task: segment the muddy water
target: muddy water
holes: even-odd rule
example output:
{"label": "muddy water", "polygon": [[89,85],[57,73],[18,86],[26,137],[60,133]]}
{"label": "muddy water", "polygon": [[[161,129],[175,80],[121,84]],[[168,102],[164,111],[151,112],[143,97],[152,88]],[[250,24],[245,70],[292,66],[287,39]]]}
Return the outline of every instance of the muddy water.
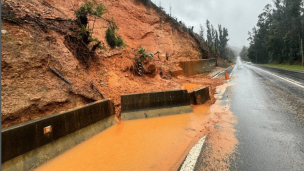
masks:
{"label": "muddy water", "polygon": [[185,86],[183,87],[189,91],[191,91],[191,90],[199,88],[200,86],[196,84],[186,83],[182,85]]}
{"label": "muddy water", "polygon": [[36,169],[38,171],[51,171],[84,170],[88,171],[92,170],[122,170],[126,171],[143,170],[168,170],[175,169],[185,156],[190,149],[192,145],[196,135],[198,135],[203,126],[209,119],[209,106],[194,106],[194,113],[174,115],[155,118],[126,121],[121,122],[100,133],[86,141]]}

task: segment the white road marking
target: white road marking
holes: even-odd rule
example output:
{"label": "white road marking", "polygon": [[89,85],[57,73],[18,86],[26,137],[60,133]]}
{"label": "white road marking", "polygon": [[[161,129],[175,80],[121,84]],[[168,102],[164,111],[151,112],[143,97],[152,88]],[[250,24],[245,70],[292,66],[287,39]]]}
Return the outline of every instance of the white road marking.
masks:
{"label": "white road marking", "polygon": [[[262,69],[258,68],[259,69],[269,74],[277,77],[291,83],[298,86],[302,88],[304,88],[304,86],[300,83],[294,80],[287,78],[279,76],[275,74],[269,72]],[[254,67],[256,68],[258,67]]]}
{"label": "white road marking", "polygon": [[221,71],[211,78],[213,78],[213,79],[219,76],[222,72],[226,70],[227,69],[225,69]]}
{"label": "white road marking", "polygon": [[181,171],[193,171],[195,167],[197,160],[200,154],[202,148],[206,139],[206,136],[204,136],[204,137],[200,139],[198,143],[191,149],[184,162],[180,170]]}
{"label": "white road marking", "polygon": [[231,77],[233,73],[237,66],[236,64],[235,66],[231,73],[229,77],[231,80]]}
{"label": "white road marking", "polygon": [[[217,77],[222,73],[227,70],[227,69],[231,67],[232,66],[229,67],[224,69],[218,73],[211,77],[213,79]],[[233,68],[232,70],[234,70]]]}

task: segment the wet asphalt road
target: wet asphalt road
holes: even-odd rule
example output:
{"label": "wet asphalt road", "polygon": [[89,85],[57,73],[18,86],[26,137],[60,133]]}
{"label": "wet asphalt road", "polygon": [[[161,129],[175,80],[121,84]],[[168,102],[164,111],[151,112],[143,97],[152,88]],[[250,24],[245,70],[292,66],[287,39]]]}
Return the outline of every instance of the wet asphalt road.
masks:
{"label": "wet asphalt road", "polygon": [[257,67],[270,72],[278,75],[285,78],[292,79],[294,81],[295,81],[304,86],[304,71],[295,71],[287,69],[283,69],[272,67],[265,66],[259,65],[254,65]]}
{"label": "wet asphalt road", "polygon": [[[270,171],[274,170],[279,171],[297,170],[304,171],[304,87],[299,86],[277,77],[268,72],[290,79],[301,78],[295,80],[299,83],[304,85],[304,81],[299,74],[295,75],[272,69],[264,68],[259,66],[243,64],[238,58],[237,63],[230,82],[231,86],[227,88],[225,94],[221,100],[222,105],[230,104],[230,109],[237,118],[239,122],[234,126],[237,131],[236,136],[239,142],[235,153],[230,156],[230,170],[266,171]],[[202,151],[203,158],[199,159],[196,165],[196,170],[200,170],[201,166],[206,164],[204,158],[204,150],[208,149],[208,139]]]}

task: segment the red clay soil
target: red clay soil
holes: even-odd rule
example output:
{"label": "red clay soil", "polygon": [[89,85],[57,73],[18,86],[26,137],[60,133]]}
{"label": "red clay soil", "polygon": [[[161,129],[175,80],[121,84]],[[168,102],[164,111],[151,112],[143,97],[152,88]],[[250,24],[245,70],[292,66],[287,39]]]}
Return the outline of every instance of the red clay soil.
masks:
{"label": "red clay soil", "polygon": [[[116,115],[120,117],[120,96],[124,94],[139,93],[180,89],[184,89],[183,84],[187,83],[196,84],[200,87],[210,86],[212,99],[209,103],[214,103],[215,87],[222,84],[222,80],[216,79],[212,80],[209,76],[199,75],[188,77],[181,76],[173,77],[169,72],[181,70],[176,62],[184,60],[198,60],[202,55],[202,51],[196,41],[187,33],[174,28],[170,23],[160,22],[160,16],[155,10],[136,3],[132,0],[120,0],[114,1],[108,0],[100,1],[107,7],[108,11],[103,17],[109,19],[113,18],[120,29],[118,32],[126,43],[127,47],[111,49],[106,43],[105,38],[106,22],[101,19],[97,19],[94,25],[94,36],[100,40],[107,50],[97,50],[94,60],[90,60],[90,66],[86,69],[85,65],[75,57],[66,45],[65,36],[73,34],[69,27],[64,27],[72,22],[56,21],[56,18],[67,19],[75,19],[74,12],[84,1],[74,0],[63,1],[45,0],[6,0],[5,9],[11,9],[19,18],[30,16],[19,25],[2,20],[2,30],[7,30],[8,34],[2,36],[1,67],[1,83],[2,87],[1,98],[1,122],[3,128],[49,115],[82,106],[91,102],[103,100],[98,91],[106,98],[114,101],[116,109]],[[159,58],[157,54],[150,62],[157,68],[153,74],[146,74],[141,77],[135,75],[129,70],[134,63],[134,49],[138,49],[139,45],[153,53],[160,52]],[[66,83],[52,72],[48,67],[52,67],[73,84],[72,86]],[[39,14],[41,21],[47,21],[48,25],[44,27],[31,20]],[[91,28],[95,19],[91,16],[90,21]],[[167,55],[170,61],[165,60]]]}
{"label": "red clay soil", "polygon": [[[236,137],[236,132],[235,125],[238,121],[237,117],[233,115],[231,111],[229,106],[222,106],[220,101],[216,101],[213,105],[210,106],[210,110],[208,113],[208,119],[200,121],[200,125],[202,125],[202,128],[198,129],[196,134],[188,148],[185,152],[180,158],[180,159],[176,164],[171,170],[178,170],[178,169],[190,150],[202,137],[207,136],[207,140],[208,139],[204,145],[204,154],[200,160],[204,162],[203,165],[200,164],[196,166],[195,170],[206,171],[210,171],[219,170],[228,171],[236,163],[231,163],[231,159],[232,159],[236,156],[232,155],[236,152],[236,148],[239,142]],[[202,113],[201,110],[203,110],[205,105],[193,106],[194,112]],[[230,84],[225,84],[215,88],[218,90],[225,90]]]}
{"label": "red clay soil", "polygon": [[[229,106],[224,106],[220,105],[220,101],[216,101],[216,103],[210,107],[210,120],[204,124],[205,129],[201,130],[202,135],[208,135],[208,140],[206,145],[207,147],[204,152],[203,160],[205,165],[201,165],[197,170],[207,171],[220,170],[227,171],[235,164],[230,162],[235,156],[233,155],[236,151],[236,148],[239,142],[236,137],[236,130],[234,127],[238,121],[237,117],[233,115],[231,111]],[[226,89],[229,84],[224,84],[216,88],[219,89]]]}

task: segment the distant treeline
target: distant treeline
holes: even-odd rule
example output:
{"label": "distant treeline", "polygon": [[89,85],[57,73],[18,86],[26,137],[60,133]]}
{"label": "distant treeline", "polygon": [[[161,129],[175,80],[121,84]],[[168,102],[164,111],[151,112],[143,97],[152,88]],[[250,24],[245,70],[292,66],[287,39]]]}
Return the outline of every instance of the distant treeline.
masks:
{"label": "distant treeline", "polygon": [[243,47],[240,53],[239,54],[239,55],[243,60],[248,61],[249,60],[248,55],[248,47],[244,46]]}
{"label": "distant treeline", "polygon": [[250,45],[248,51],[248,57],[252,62],[263,63],[287,63],[292,64],[300,62],[302,58],[301,55],[301,40],[304,39],[303,35],[304,31],[303,21],[304,17],[303,12],[304,12],[302,0],[273,0],[273,5],[269,4],[264,7],[264,12],[259,15],[259,19],[256,27],[253,28],[251,32],[249,32],[249,37]]}

